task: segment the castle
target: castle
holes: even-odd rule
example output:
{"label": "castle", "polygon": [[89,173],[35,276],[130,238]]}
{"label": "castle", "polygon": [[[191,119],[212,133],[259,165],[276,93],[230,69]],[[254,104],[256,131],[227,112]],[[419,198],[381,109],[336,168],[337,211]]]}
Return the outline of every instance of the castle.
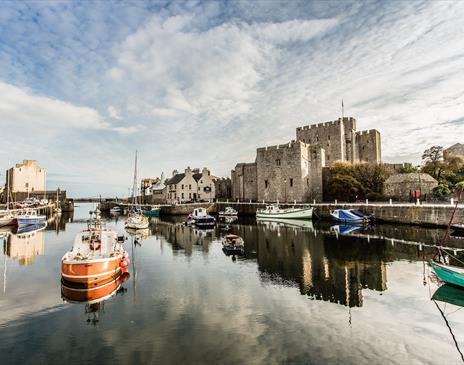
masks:
{"label": "castle", "polygon": [[322,171],[324,167],[330,166],[337,161],[344,161],[352,163],[381,163],[381,139],[380,134],[376,129],[365,131],[356,131],[356,119],[346,117],[333,121],[296,128],[296,139],[286,144],[257,148],[257,155],[254,163],[238,163],[231,172],[233,199],[245,201],[249,200],[254,201],[305,202],[322,200]]}

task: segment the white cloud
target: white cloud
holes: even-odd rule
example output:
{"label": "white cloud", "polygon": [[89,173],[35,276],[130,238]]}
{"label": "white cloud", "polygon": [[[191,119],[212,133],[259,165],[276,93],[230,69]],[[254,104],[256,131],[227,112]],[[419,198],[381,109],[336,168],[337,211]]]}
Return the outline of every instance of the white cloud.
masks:
{"label": "white cloud", "polygon": [[117,109],[112,105],[109,105],[107,109],[108,114],[111,118],[118,119],[118,120],[122,119]]}

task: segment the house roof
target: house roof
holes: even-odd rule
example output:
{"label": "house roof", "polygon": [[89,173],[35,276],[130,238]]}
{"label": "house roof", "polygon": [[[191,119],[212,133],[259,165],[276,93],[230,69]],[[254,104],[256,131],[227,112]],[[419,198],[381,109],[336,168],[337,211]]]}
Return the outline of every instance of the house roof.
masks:
{"label": "house roof", "polygon": [[423,183],[437,183],[437,180],[432,177],[431,175],[424,173],[405,173],[403,174],[396,174],[389,177],[385,182],[386,184],[390,184],[394,183],[396,184],[410,182],[419,182],[419,180]]}
{"label": "house roof", "polygon": [[183,180],[185,176],[185,173],[180,173],[175,175],[170,179],[166,182],[166,185],[176,184]]}
{"label": "house roof", "polygon": [[195,173],[197,174],[193,174],[193,178],[196,179],[194,180],[198,182],[202,176],[202,174],[200,173]]}
{"label": "house roof", "polygon": [[449,153],[450,152],[456,154],[464,155],[464,145],[460,143],[457,143],[445,149],[444,151]]}

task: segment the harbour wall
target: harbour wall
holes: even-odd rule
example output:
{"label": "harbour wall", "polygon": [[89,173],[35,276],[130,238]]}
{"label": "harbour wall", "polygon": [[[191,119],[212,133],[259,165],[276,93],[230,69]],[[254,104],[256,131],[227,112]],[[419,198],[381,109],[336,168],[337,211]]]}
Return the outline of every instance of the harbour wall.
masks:
{"label": "harbour wall", "polygon": [[[368,214],[372,214],[377,221],[398,224],[406,224],[428,226],[447,226],[448,223],[454,209],[454,205],[448,204],[424,204],[418,205],[407,203],[398,203],[394,204],[382,203],[370,203],[366,204],[354,203],[320,203],[311,205],[315,210],[315,216],[326,219],[330,219],[330,212],[336,209],[359,209]],[[189,215],[195,208],[202,207],[207,209],[209,213],[214,214],[224,210],[228,205],[239,211],[239,215],[246,216],[254,216],[257,209],[264,208],[268,203],[230,202],[221,202],[207,203],[196,203],[169,205],[161,205],[161,215]],[[464,205],[460,204],[457,208],[453,222],[464,221]],[[116,202],[102,202],[100,209],[103,211],[111,209],[114,206],[118,205],[123,208],[128,206],[125,204],[119,204]],[[280,203],[279,206],[283,208],[298,206],[306,206],[309,204],[284,204]],[[151,207],[143,205],[141,209],[148,209]]]}
{"label": "harbour wall", "polygon": [[[448,204],[424,204],[420,205],[410,204],[388,204],[383,203],[355,204],[350,203],[342,204],[311,204],[315,209],[315,215],[322,218],[330,218],[330,212],[336,209],[359,209],[366,213],[374,215],[376,220],[380,222],[429,226],[447,226],[450,218],[454,209],[454,205]],[[225,209],[226,206],[230,206],[237,210],[240,215],[255,215],[257,209],[264,208],[267,204],[258,203],[217,202],[215,206],[217,212]],[[464,205],[459,205],[455,213],[454,222],[464,220]],[[282,207],[304,206],[304,204],[278,204]]]}

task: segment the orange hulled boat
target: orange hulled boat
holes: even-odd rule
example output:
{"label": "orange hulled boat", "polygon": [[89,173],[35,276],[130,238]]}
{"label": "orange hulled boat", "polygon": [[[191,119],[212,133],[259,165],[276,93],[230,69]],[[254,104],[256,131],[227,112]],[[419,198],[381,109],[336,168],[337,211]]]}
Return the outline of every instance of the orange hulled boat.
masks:
{"label": "orange hulled boat", "polygon": [[99,283],[119,277],[122,269],[127,267],[130,263],[128,254],[123,247],[124,237],[118,237],[116,232],[110,228],[107,228],[101,220],[100,213],[97,209],[95,212],[91,212],[91,216],[86,229],[82,231],[76,236],[72,249],[65,254],[62,259],[62,278],[64,282],[79,283],[85,285]]}

